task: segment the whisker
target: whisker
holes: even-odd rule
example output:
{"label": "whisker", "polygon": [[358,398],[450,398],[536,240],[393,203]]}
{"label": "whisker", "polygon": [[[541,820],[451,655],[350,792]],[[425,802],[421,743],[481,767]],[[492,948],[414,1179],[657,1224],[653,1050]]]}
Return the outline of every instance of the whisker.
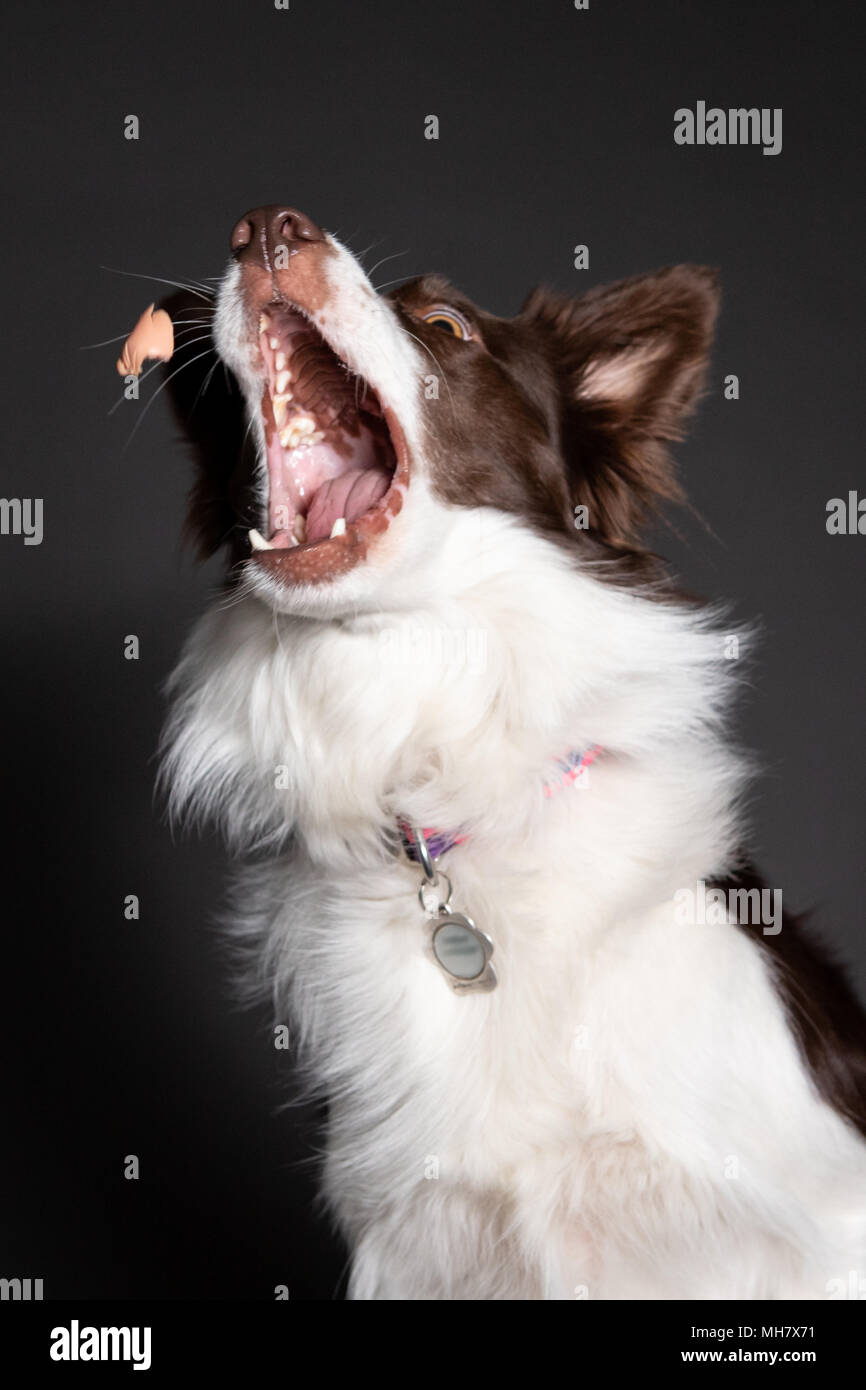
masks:
{"label": "whisker", "polygon": [[104,266],[99,266],[102,270],[127,276],[133,278],[142,278],[159,283],[173,286],[190,292],[205,300],[213,298],[214,292],[207,289],[199,290],[190,284],[161,277],[157,277],[136,272],[130,272],[116,268]]}
{"label": "whisker", "polygon": [[242,560],[235,563],[231,568],[230,573],[238,570],[241,574],[241,582],[230,593],[223,604],[218,605],[221,611],[226,611],[241,602],[249,596],[249,588],[243,581],[243,567],[246,562]]}
{"label": "whisker", "polygon": [[371,279],[376,270],[381,266],[391,260],[399,257],[408,254],[410,248],[406,248],[405,250],[392,254],[381,259],[367,273],[369,279]]}
{"label": "whisker", "polygon": [[[152,373],[164,364],[161,359],[152,363],[139,377],[139,384],[143,384]],[[199,338],[190,340],[182,345],[183,349],[187,349],[199,342],[207,340],[211,334],[203,334]],[[115,403],[108,412],[109,418],[126,398],[125,393]],[[188,365],[187,363],[182,363],[181,366]]]}
{"label": "whisker", "polygon": [[[153,364],[140,374],[138,379],[140,385],[161,365],[161,361],[156,361],[152,363]],[[123,403],[127,399],[124,393],[107,412],[109,418]]]}
{"label": "whisker", "polygon": [[165,387],[181,372],[215,350],[211,348],[182,364],[173,372],[161,384],[147,402],[131,432],[124,446],[123,453],[127,451],[137,431],[151,406]]}
{"label": "whisker", "polygon": [[[199,342],[211,339],[212,342],[212,335],[208,332],[199,334],[199,336],[188,340],[180,346],[185,350]],[[190,331],[194,331],[193,327]]]}
{"label": "whisker", "polygon": [[360,262],[363,268],[363,259],[371,251],[383,243],[385,238],[381,237],[376,239],[371,243],[361,252],[356,254],[356,259]]}
{"label": "whisker", "polygon": [[222,546],[231,535],[233,531],[240,530],[247,533],[250,528],[246,526],[242,520],[238,520],[233,523],[219,538],[217,542],[217,546]]}
{"label": "whisker", "polygon": [[451,403],[452,413],[456,414],[454,404],[453,394],[447,379],[447,376],[438,359],[432,351],[422,340],[412,333],[402,325],[398,325],[401,331],[418,343],[430,356],[439,369],[449,393]]}
{"label": "whisker", "polygon": [[248,422],[242,438],[239,452],[243,452],[248,438],[252,429],[253,423],[253,418],[251,414],[248,419]]}
{"label": "whisker", "polygon": [[220,364],[219,358],[217,358],[204,379],[198,391],[189,413],[189,419],[192,415],[199,400],[206,390],[215,370]]}
{"label": "whisker", "polygon": [[[187,327],[180,330],[175,336],[176,340],[190,333],[194,333],[206,325],[192,324]],[[182,346],[188,347],[191,341],[199,341],[213,337],[209,330],[199,334],[199,338],[187,341]]]}
{"label": "whisker", "polygon": [[420,274],[423,272],[408,272],[405,274],[384,282],[378,286],[373,286],[374,290],[378,293],[391,285],[396,284],[411,278],[413,274]]}
{"label": "whisker", "polygon": [[331,233],[335,239],[342,242],[351,250],[353,250],[351,244],[352,238],[356,236],[360,230],[360,227],[356,227],[350,235],[344,235],[340,228],[336,228]]}
{"label": "whisker", "polygon": [[78,350],[92,350],[121,341],[129,336],[129,330],[125,333],[122,333],[113,338],[89,345],[81,345]]}
{"label": "whisker", "polygon": [[[94,350],[124,340],[129,337],[132,330],[128,329],[127,331],[116,336],[93,344],[79,346],[78,350]],[[182,324],[204,326],[210,321],[206,319],[184,319],[178,318],[173,320],[173,325]],[[211,313],[215,313],[215,309],[211,309]]]}

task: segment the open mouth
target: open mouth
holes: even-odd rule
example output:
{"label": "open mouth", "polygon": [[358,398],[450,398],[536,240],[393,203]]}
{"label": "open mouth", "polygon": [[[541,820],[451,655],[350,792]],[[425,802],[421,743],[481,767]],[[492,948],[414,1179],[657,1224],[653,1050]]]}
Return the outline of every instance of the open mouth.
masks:
{"label": "open mouth", "polygon": [[[255,529],[249,533],[254,556],[305,578],[324,577],[325,573],[348,568],[363,557],[370,537],[383,529],[400,506],[393,485],[398,472],[405,474],[405,451],[401,432],[390,411],[385,410],[373,388],[342,361],[299,308],[282,302],[266,304],[259,318],[259,344],[266,375],[261,401],[269,481],[267,537]],[[328,562],[317,554],[315,563],[302,561],[303,554],[328,550]]]}

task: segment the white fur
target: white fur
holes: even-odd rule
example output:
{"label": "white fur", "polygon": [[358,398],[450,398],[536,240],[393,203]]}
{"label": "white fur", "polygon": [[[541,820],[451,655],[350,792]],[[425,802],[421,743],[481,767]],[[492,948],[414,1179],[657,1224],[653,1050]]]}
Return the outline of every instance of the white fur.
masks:
{"label": "white fur", "polygon": [[[288,596],[249,580],[234,603],[215,606],[197,626],[175,675],[164,765],[174,812],[216,819],[235,849],[270,848],[270,859],[240,872],[233,927],[282,1010],[287,1001],[310,1083],[331,1101],[324,1189],[354,1252],[349,1296],[360,1299],[827,1297],[829,1281],[864,1265],[866,1145],[813,1091],[758,947],[736,926],[676,926],[673,893],[726,870],[741,828],[738,804],[747,770],[721,728],[737,663],[726,660],[714,617],[614,588],[503,514],[437,504],[429,485],[417,379],[423,361],[382,301],[366,295],[352,257],[341,251],[327,332],[346,332],[345,354],[397,408],[412,449],[412,484],[379,556],[327,592]],[[424,952],[427,925],[416,898],[420,872],[393,849],[396,816],[443,828],[471,827],[471,838],[447,857],[456,903],[493,937],[500,985],[491,995],[455,996]],[[597,743],[605,748],[583,787],[543,796],[558,754]],[[221,306],[222,354],[237,367],[231,281]]]}

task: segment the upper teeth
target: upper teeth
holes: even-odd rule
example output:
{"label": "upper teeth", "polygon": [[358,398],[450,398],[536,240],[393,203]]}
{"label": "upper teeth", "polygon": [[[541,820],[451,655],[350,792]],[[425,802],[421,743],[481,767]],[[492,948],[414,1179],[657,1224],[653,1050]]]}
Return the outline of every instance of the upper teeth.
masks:
{"label": "upper teeth", "polygon": [[308,416],[297,416],[281,430],[279,436],[281,445],[287,449],[294,449],[302,442],[314,442],[310,437],[316,435],[316,422]]}

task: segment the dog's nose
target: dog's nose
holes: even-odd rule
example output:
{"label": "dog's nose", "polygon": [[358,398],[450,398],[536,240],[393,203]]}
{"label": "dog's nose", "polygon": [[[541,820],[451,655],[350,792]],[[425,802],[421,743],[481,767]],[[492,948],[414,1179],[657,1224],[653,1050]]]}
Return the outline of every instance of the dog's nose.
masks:
{"label": "dog's nose", "polygon": [[239,221],[232,232],[230,245],[232,253],[238,260],[255,262],[269,269],[273,267],[275,249],[280,245],[296,249],[299,244],[324,241],[324,231],[308,217],[297,210],[280,205],[270,205],[248,211]]}

